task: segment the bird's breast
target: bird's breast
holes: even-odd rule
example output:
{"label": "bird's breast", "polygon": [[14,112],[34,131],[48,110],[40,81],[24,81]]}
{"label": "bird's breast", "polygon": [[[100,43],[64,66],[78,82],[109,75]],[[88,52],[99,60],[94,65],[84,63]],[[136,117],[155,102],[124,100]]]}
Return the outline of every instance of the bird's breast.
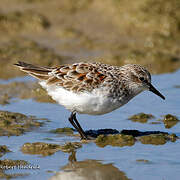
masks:
{"label": "bird's breast", "polygon": [[82,114],[99,115],[108,113],[118,108],[124,104],[123,102],[119,101],[119,100],[108,96],[107,91],[104,89],[95,89],[91,92],[83,92],[77,93],[70,91],[67,90],[62,87],[58,86],[49,86],[45,84],[47,83],[41,82],[40,83],[44,89],[45,88],[50,96],[57,102],[72,112],[73,111],[75,111]]}

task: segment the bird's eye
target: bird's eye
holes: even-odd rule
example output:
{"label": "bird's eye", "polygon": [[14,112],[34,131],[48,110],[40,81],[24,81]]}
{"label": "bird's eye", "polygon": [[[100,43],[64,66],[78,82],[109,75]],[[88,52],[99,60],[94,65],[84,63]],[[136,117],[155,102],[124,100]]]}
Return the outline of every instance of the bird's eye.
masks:
{"label": "bird's eye", "polygon": [[145,78],[143,77],[138,78],[142,81],[145,81]]}
{"label": "bird's eye", "polygon": [[146,79],[143,77],[138,78],[142,81],[140,82],[148,83],[147,79]]}

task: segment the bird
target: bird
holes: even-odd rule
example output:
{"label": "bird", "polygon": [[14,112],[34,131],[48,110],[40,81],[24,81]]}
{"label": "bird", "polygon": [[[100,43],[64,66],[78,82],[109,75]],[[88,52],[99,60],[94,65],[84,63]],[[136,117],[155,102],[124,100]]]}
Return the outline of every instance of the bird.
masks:
{"label": "bird", "polygon": [[19,61],[14,65],[20,68],[20,70],[25,72],[39,80],[39,83],[56,102],[63,106],[71,112],[69,119],[69,121],[72,125],[79,133],[82,139],[88,139],[87,135],[79,123],[76,117],[76,113],[80,114],[99,115],[105,114],[113,111],[119,108],[129,102],[133,98],[137,95],[146,90],[148,90],[165,100],[165,97],[152,85],[151,80],[151,75],[149,71],[144,67],[140,65],[136,64],[128,64],[121,66],[116,66],[95,62],[90,63],[84,62],[69,64],[61,65],[53,67],[44,67],[33,65],[25,62]]}

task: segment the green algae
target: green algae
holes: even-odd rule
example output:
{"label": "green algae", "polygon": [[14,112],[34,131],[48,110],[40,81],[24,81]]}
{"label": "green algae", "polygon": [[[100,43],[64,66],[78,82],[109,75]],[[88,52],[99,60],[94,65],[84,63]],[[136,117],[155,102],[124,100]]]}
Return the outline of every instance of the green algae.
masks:
{"label": "green algae", "polygon": [[0,136],[18,136],[23,134],[28,131],[29,131],[36,127],[39,127],[43,125],[43,122],[38,122],[38,119],[33,116],[27,116],[23,114],[19,113],[12,112],[6,111],[0,111]]}
{"label": "green algae", "polygon": [[135,115],[134,115],[128,118],[128,119],[133,121],[134,122],[146,123],[148,120],[153,118],[155,117],[151,114],[140,113]]}
{"label": "green algae", "polygon": [[24,166],[29,164],[27,161],[23,160],[18,160],[4,159],[5,160],[0,160],[0,166],[14,166],[23,165],[21,166],[25,165]]}
{"label": "green algae", "polygon": [[50,23],[48,19],[43,15],[33,11],[29,10],[23,12],[19,11],[11,12],[4,14],[6,13],[0,13],[0,31],[8,33],[16,33],[23,30],[27,31],[31,30],[36,31],[41,31],[50,27]]}
{"label": "green algae", "polygon": [[142,135],[139,139],[142,144],[147,144],[158,145],[162,145],[166,143],[166,139],[164,135],[162,134],[158,134],[156,135],[152,134],[154,135],[143,136]]}
{"label": "green algae", "polygon": [[163,116],[165,118],[161,119],[158,119],[158,120],[154,122],[149,122],[152,124],[159,124],[163,122],[166,129],[167,127],[167,129],[171,128],[177,124],[180,120],[175,116],[171,114],[168,114]]}
{"label": "green algae", "polygon": [[[174,134],[168,134],[167,132],[155,131],[147,131],[143,132],[136,130],[123,130],[117,134],[99,134],[96,139],[95,136],[91,136],[95,139],[91,140],[84,140],[80,142],[84,143],[95,142],[97,146],[102,147],[104,147],[108,145],[113,146],[121,147],[126,146],[131,146],[135,144],[135,142],[140,142],[143,144],[162,145],[168,142],[174,142],[178,139],[180,138]],[[105,130],[107,129],[103,129],[103,132],[107,131]],[[97,131],[96,133],[94,129],[94,133],[97,134]],[[106,130],[109,132],[109,129]]]}
{"label": "green algae", "polygon": [[177,136],[174,134],[170,134],[166,137],[167,139],[168,140],[172,142],[176,142],[177,139],[179,139],[178,136]]}
{"label": "green algae", "polygon": [[1,92],[0,95],[1,93],[0,99],[0,103],[1,105],[5,105],[10,104],[10,100],[12,98],[6,93],[2,94]]}
{"label": "green algae", "polygon": [[77,149],[81,148],[82,146],[82,144],[78,142],[67,142],[67,143],[61,146],[61,151],[69,153],[70,152],[72,152],[76,150]]}
{"label": "green algae", "polygon": [[161,122],[150,122],[150,124],[161,124]]}
{"label": "green algae", "polygon": [[142,136],[137,139],[143,144],[147,144],[158,145],[162,145],[168,142],[169,141],[174,142],[179,138],[174,134],[150,134],[152,135]]}
{"label": "green algae", "polygon": [[29,173],[11,173],[11,174],[3,172],[0,170],[0,178],[5,179],[10,179],[17,178],[21,178],[25,177],[29,175]]}
{"label": "green algae", "polygon": [[5,160],[0,160],[0,178],[4,179],[8,179],[20,177],[24,177],[30,174],[26,173],[8,173],[8,174],[4,171],[8,170],[19,169],[21,167],[27,166],[29,163],[27,161],[23,160],[19,160],[3,159]]}
{"label": "green algae", "polygon": [[163,121],[165,128],[169,128],[168,129],[174,126],[180,121],[176,116],[170,114],[166,114],[168,115],[165,115]]}
{"label": "green algae", "polygon": [[45,143],[41,142],[38,142],[34,143],[26,143],[21,147],[21,151],[25,154],[38,154],[43,156],[47,156],[51,155],[60,150],[61,146],[56,144]]}
{"label": "green algae", "polygon": [[42,66],[51,66],[61,64],[66,58],[66,57],[55,54],[53,50],[43,47],[35,42],[34,41],[23,38],[14,38],[7,42],[3,43],[0,47],[0,55],[1,57],[0,66],[3,67],[0,72],[0,78],[5,79],[11,78],[12,77],[25,75],[25,73],[23,73],[16,67],[12,65],[16,63],[17,63],[18,60],[28,61],[26,62],[34,64],[39,64]]}
{"label": "green algae", "polygon": [[96,138],[95,142],[97,146],[102,147],[104,147],[108,145],[115,146],[121,146],[119,147],[127,146],[131,146],[135,144],[135,139],[134,137],[130,135],[117,134],[115,135],[110,135],[104,136],[106,135],[100,135]]}
{"label": "green algae", "polygon": [[[59,1],[55,0],[55,4],[48,1],[38,0],[38,7],[35,0],[25,0],[23,1],[15,0],[13,1],[8,1],[0,5],[3,9],[0,13],[0,30],[3,40],[0,44],[1,60],[0,65],[4,67],[0,73],[0,77],[5,79],[23,74],[14,69],[10,66],[18,60],[22,60],[47,66],[48,65],[63,64],[66,60],[71,63],[73,59],[79,59],[85,61],[98,61],[115,65],[123,65],[129,63],[135,63],[144,65],[153,73],[157,73],[172,72],[180,67],[179,47],[180,31],[179,25],[180,19],[179,8],[179,0],[166,1],[168,0],[162,0],[157,2],[154,0],[138,0],[138,2],[133,2],[130,8],[129,3],[123,0],[122,1],[106,0],[102,3],[97,1],[79,1],[75,3],[71,0],[65,0]],[[22,7],[32,6],[32,10],[25,8],[20,11],[15,7],[21,2]],[[71,58],[65,59],[55,53],[70,55]],[[29,43],[27,48],[27,41],[33,42],[32,39],[36,41],[36,45]],[[7,10],[4,6],[8,7],[8,3],[11,3],[11,9]],[[56,62],[56,57],[60,57],[60,61]],[[55,56],[48,57],[48,52]],[[58,11],[61,16],[56,16]],[[81,18],[86,16],[86,20]]]}
{"label": "green algae", "polygon": [[63,128],[59,128],[52,130],[50,130],[51,133],[60,134],[72,135],[74,131],[73,128],[65,127]]}
{"label": "green algae", "polygon": [[41,142],[37,142],[33,143],[26,143],[21,147],[21,151],[25,154],[33,154],[31,155],[38,154],[44,156],[48,156],[53,154],[57,152],[57,151],[70,152],[74,150],[82,147],[81,143],[75,142],[69,142],[63,145],[53,144]]}
{"label": "green algae", "polygon": [[[139,63],[144,65],[148,67],[154,73],[169,71],[173,71],[176,67],[175,66],[179,67],[180,64],[177,45],[180,39],[179,34],[179,25],[180,19],[179,8],[180,8],[178,0],[169,1],[165,0],[160,1],[150,0],[138,0],[138,2],[132,2],[131,7],[124,1],[117,1],[120,3],[115,3],[115,6],[113,7],[106,8],[107,12],[111,8],[113,8],[116,23],[126,35],[130,34],[131,38],[126,38],[131,42],[127,45],[125,42],[123,46],[122,42],[118,44],[119,48],[115,46],[120,51],[113,55],[120,58],[116,61],[124,61],[127,63]],[[122,21],[118,22],[121,16]],[[123,16],[126,17],[123,21]],[[133,26],[133,32],[131,30]],[[144,40],[141,39],[144,38]]]}
{"label": "green algae", "polygon": [[6,145],[0,145],[0,157],[1,157],[8,152],[11,152]]}
{"label": "green algae", "polygon": [[[0,84],[0,104],[4,105],[10,103],[12,98],[26,99],[30,99],[30,98],[34,99],[39,102],[47,102],[54,103],[54,102],[44,89],[36,82],[10,82],[12,83],[4,84]],[[3,95],[5,94],[9,94],[5,97]],[[1,95],[2,93],[2,97]]]}
{"label": "green algae", "polygon": [[164,121],[179,121],[179,120],[176,116],[169,114],[168,114],[164,116]]}
{"label": "green algae", "polygon": [[[95,1],[92,3],[87,3],[88,9],[87,13],[89,16],[89,22],[87,19],[88,25],[83,21],[79,21],[78,17],[82,17],[82,13],[86,15],[85,6],[82,10],[76,11],[72,11],[71,8],[73,6],[70,1],[68,5],[69,11],[64,7],[69,13],[73,13],[77,15],[76,18],[79,23],[78,26],[72,23],[72,24],[62,30],[68,33],[62,33],[62,38],[73,39],[78,39],[78,43],[69,43],[64,45],[64,49],[68,49],[69,51],[73,52],[75,46],[82,48],[89,52],[94,51],[100,54],[96,60],[106,63],[117,65],[121,65],[129,63],[137,63],[148,67],[151,72],[156,73],[171,72],[180,67],[179,52],[178,45],[180,37],[179,36],[179,22],[180,16],[178,12],[174,13],[175,8],[180,9],[174,4],[179,4],[177,0],[170,2],[166,0],[166,1],[157,2],[153,0],[138,0],[138,2],[132,2],[131,8],[126,1],[119,1],[119,3],[114,3],[114,1],[106,0],[102,3]],[[94,19],[94,15],[100,15],[99,21],[91,21]],[[89,29],[83,28],[83,27],[85,23]],[[151,11],[152,3],[155,8]],[[99,29],[95,26],[98,24]],[[165,10],[161,8],[165,6]],[[102,18],[106,16],[106,20]],[[95,36],[93,32],[97,32]],[[61,8],[62,12],[63,8]]]}
{"label": "green algae", "polygon": [[150,161],[145,159],[137,159],[136,162],[143,163],[150,163]]}

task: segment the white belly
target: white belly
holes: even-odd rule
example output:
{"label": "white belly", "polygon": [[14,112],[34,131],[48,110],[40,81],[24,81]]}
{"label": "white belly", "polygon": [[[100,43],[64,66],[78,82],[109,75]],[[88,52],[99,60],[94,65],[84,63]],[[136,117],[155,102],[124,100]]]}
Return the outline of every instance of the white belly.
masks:
{"label": "white belly", "polygon": [[40,82],[41,86],[46,89],[49,95],[57,102],[62,105],[66,108],[72,112],[73,111],[75,111],[82,114],[101,115],[102,114],[108,113],[118,108],[124,104],[119,103],[117,100],[107,97],[106,91],[103,91],[99,89],[95,89],[92,93],[85,92],[87,93],[81,93],[77,94],[73,92],[68,91],[61,87],[53,85],[49,86],[47,86],[45,82]]}

